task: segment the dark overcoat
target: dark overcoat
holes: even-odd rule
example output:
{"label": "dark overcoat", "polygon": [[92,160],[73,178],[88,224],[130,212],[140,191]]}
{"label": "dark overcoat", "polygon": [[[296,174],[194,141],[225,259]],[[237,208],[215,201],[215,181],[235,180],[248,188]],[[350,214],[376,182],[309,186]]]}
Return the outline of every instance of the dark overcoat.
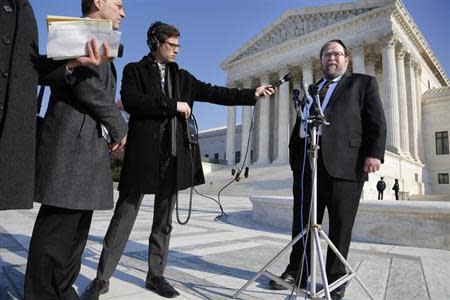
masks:
{"label": "dark overcoat", "polygon": [[[363,165],[366,157],[377,158],[384,162],[386,135],[386,121],[378,90],[378,86],[375,78],[367,75],[347,72],[342,77],[334,91],[325,112],[326,118],[330,125],[322,127],[321,151],[325,168],[331,177],[353,181],[364,181],[368,179],[368,174],[363,171]],[[304,145],[305,139],[299,137],[299,130],[300,122],[298,117],[290,139],[289,149],[291,169],[297,172],[301,169],[304,153]]]}
{"label": "dark overcoat", "polygon": [[32,207],[34,186],[35,164],[36,96],[36,90],[38,79],[35,60],[38,56],[38,35],[36,22],[32,8],[27,0],[10,0],[0,6],[0,41],[1,45],[0,64],[0,210],[9,209],[23,209]]}
{"label": "dark overcoat", "polygon": [[113,207],[113,188],[108,146],[106,141],[101,132],[101,123],[105,126],[113,141],[119,141],[126,135],[127,127],[115,102],[116,79],[112,63],[106,62],[97,67],[79,67],[74,70],[75,81],[74,85],[51,83],[51,96],[42,129],[42,135],[39,141],[36,176],[36,202],[58,207],[84,210],[109,209]]}
{"label": "dark overcoat", "polygon": [[150,54],[138,62],[129,64],[124,68],[121,92],[121,97],[125,110],[130,114],[128,138],[127,142],[119,187],[120,191],[135,192],[145,194],[157,194],[159,190],[161,123],[176,117],[177,123],[177,129],[176,178],[176,190],[183,190],[193,185],[204,184],[204,177],[201,165],[199,148],[195,146],[192,150],[194,169],[192,171],[191,152],[185,141],[185,122],[177,116],[176,100],[187,102],[192,109],[195,101],[202,101],[225,105],[254,105],[256,101],[254,95],[255,89],[233,89],[211,85],[198,80],[186,70],[179,69],[177,63],[168,63],[166,67],[171,75],[173,98],[166,96],[162,91],[159,67]]}

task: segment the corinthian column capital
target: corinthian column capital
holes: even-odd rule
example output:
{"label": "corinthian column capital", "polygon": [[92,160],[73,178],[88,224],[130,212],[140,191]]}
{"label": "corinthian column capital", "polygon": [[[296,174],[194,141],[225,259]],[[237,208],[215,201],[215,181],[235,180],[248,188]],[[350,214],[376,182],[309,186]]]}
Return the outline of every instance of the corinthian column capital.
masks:
{"label": "corinthian column capital", "polygon": [[406,53],[406,49],[402,43],[397,43],[396,46],[396,58],[399,59],[404,59]]}
{"label": "corinthian column capital", "polygon": [[379,37],[379,41],[382,43],[383,47],[395,47],[396,42],[398,39],[397,35],[395,32],[391,31]]}

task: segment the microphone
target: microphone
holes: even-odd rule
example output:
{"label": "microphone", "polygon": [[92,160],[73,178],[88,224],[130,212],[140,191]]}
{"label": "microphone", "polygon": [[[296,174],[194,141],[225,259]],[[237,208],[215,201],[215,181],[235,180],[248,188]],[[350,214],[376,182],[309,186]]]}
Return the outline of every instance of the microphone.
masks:
{"label": "microphone", "polygon": [[321,105],[319,97],[319,89],[318,85],[312,84],[310,84],[308,90],[308,92],[311,97],[314,112],[319,116],[324,119],[324,123],[327,125],[328,125],[325,119],[323,118],[325,118]]}
{"label": "microphone", "polygon": [[308,90],[309,94],[313,97],[316,97],[314,96],[318,95],[318,86],[314,84],[310,84]]}
{"label": "microphone", "polygon": [[275,83],[271,85],[273,87],[271,88],[276,88],[286,82],[290,81],[292,77],[289,73],[287,74],[281,79]]}
{"label": "microphone", "polygon": [[121,58],[123,56],[124,48],[123,44],[119,44],[118,53],[118,57]]}
{"label": "microphone", "polygon": [[305,107],[306,103],[308,100],[306,99],[306,95],[303,95],[301,99],[300,97],[301,93],[299,89],[293,89],[293,100],[295,111],[297,112],[297,116],[303,121],[303,108]]}
{"label": "microphone", "polygon": [[298,114],[298,110],[302,108],[301,107],[300,104],[301,106],[299,95],[300,97],[300,91],[297,89],[293,89],[293,98],[292,98],[294,105],[294,107]]}

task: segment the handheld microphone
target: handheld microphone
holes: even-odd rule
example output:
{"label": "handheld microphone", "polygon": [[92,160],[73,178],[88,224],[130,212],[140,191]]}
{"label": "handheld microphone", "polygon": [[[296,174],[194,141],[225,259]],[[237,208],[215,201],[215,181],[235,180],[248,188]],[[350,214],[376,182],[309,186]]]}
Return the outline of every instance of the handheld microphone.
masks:
{"label": "handheld microphone", "polygon": [[281,79],[275,83],[273,84],[272,85],[273,88],[276,88],[284,83],[290,81],[292,77],[289,73],[287,74]]}

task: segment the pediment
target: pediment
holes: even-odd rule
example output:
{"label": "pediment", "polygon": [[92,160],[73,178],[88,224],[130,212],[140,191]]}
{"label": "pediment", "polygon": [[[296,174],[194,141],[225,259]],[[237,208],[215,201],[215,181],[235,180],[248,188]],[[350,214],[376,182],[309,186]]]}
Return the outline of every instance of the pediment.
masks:
{"label": "pediment", "polygon": [[244,58],[273,47],[290,40],[298,38],[302,36],[329,26],[332,26],[337,23],[361,15],[378,8],[383,5],[374,5],[370,7],[359,7],[337,10],[335,6],[327,10],[327,7],[321,7],[322,11],[308,12],[304,9],[288,11],[275,23],[248,43],[236,53],[223,63],[228,64],[240,60]]}

